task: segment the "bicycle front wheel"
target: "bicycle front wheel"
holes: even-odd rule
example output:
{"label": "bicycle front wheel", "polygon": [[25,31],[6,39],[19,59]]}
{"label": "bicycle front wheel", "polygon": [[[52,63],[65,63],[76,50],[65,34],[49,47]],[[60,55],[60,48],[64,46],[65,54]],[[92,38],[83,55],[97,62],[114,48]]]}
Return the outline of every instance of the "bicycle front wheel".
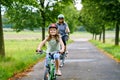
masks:
{"label": "bicycle front wheel", "polygon": [[46,69],[44,75],[44,80],[50,80],[48,69]]}

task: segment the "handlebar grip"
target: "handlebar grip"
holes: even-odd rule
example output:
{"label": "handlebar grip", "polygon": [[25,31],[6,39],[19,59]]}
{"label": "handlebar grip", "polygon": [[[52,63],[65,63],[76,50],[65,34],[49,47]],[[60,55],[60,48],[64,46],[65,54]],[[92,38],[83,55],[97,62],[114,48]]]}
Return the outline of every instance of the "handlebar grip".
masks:
{"label": "handlebar grip", "polygon": [[39,54],[42,54],[44,52],[41,50],[37,50],[35,51]]}

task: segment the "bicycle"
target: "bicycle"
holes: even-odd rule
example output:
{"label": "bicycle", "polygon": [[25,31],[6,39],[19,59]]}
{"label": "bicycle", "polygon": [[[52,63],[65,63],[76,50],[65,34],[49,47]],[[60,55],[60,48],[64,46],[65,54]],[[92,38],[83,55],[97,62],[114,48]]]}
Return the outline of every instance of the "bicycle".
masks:
{"label": "bicycle", "polygon": [[[55,70],[56,66],[55,68],[54,56],[53,58],[54,53],[60,53],[58,51],[54,51],[54,52],[49,53],[49,56],[47,60],[48,60],[47,63],[48,63],[46,67],[46,69],[44,75],[44,80],[56,80],[57,75],[55,73],[56,68]],[[45,51],[37,51],[39,54],[46,53]]]}
{"label": "bicycle", "polygon": [[[62,54],[60,56],[60,67],[63,67],[65,63],[65,57],[67,57],[68,51],[67,50]],[[64,34],[66,35],[62,35],[61,37],[65,37],[65,39],[67,42],[69,38],[69,34]]]}

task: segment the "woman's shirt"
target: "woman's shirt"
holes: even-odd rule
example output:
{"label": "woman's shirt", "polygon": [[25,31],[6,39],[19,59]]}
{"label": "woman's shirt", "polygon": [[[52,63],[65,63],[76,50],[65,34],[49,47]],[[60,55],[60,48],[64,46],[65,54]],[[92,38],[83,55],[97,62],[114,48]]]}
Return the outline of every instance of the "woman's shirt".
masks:
{"label": "woman's shirt", "polygon": [[50,39],[52,40],[48,41],[47,49],[47,53],[49,53],[55,51],[60,50],[60,43],[54,39]]}
{"label": "woman's shirt", "polygon": [[57,23],[58,29],[60,34],[63,36],[66,34],[66,27],[68,26],[67,23],[63,23],[61,24]]}

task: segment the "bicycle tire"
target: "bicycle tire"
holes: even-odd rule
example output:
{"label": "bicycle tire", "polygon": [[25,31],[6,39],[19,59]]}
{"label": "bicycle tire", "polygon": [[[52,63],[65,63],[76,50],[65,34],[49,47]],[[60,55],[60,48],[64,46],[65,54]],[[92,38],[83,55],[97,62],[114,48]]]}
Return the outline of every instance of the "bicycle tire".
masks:
{"label": "bicycle tire", "polygon": [[61,55],[60,58],[60,67],[63,67],[65,62],[66,53],[65,53]]}
{"label": "bicycle tire", "polygon": [[56,68],[52,67],[49,73],[48,69],[45,70],[44,76],[44,80],[56,80],[55,69]]}
{"label": "bicycle tire", "polygon": [[49,75],[49,73],[47,69],[46,68],[44,75],[44,80],[50,80]]}

